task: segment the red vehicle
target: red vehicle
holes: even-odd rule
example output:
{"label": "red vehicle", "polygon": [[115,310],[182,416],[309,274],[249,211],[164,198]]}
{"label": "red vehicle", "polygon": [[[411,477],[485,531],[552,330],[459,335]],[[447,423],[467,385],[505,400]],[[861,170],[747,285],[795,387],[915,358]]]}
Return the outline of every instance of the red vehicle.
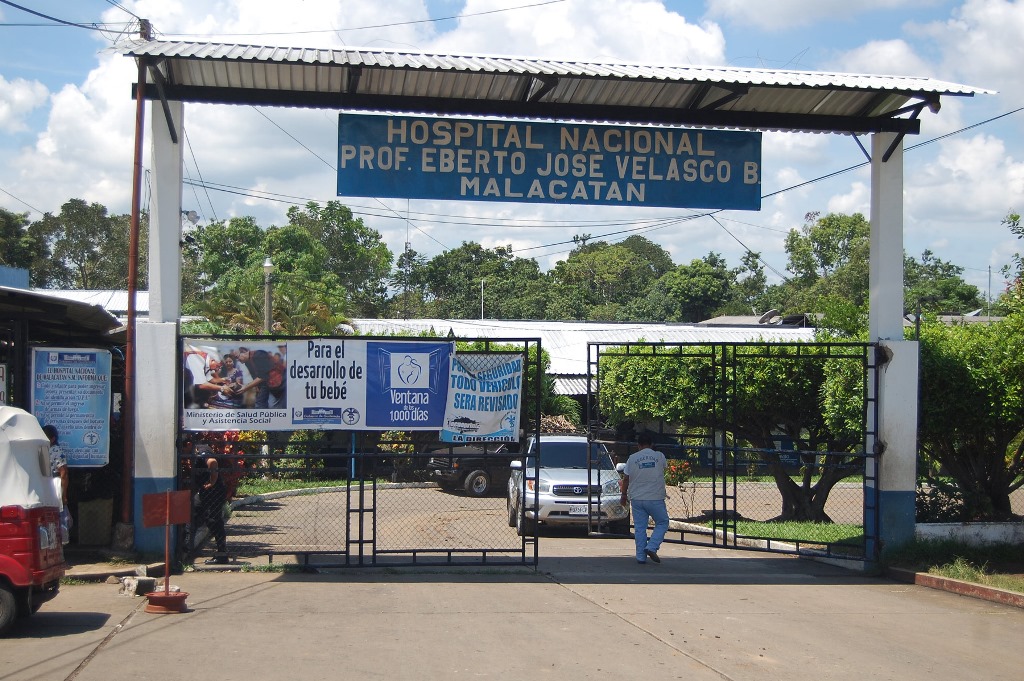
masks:
{"label": "red vehicle", "polygon": [[48,440],[34,416],[16,407],[0,406],[0,635],[10,631],[18,617],[30,616],[45,602],[56,596],[66,568],[60,532],[60,500],[51,475]]}

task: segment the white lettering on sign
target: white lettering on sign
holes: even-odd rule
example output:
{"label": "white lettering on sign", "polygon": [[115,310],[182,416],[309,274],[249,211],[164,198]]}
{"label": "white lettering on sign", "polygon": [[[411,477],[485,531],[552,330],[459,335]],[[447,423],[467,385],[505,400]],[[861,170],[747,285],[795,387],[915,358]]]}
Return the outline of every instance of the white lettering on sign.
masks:
{"label": "white lettering on sign", "polygon": [[667,127],[622,126],[494,120],[440,119],[341,113],[339,132],[339,195],[492,200],[670,206],[760,208],[760,133],[738,131],[693,130]]}

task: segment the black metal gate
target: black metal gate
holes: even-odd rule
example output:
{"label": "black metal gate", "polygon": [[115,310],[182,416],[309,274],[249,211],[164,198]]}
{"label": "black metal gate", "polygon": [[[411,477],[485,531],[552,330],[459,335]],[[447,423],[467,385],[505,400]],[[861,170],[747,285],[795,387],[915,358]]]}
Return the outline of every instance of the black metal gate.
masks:
{"label": "black metal gate", "polygon": [[[202,463],[211,453],[218,459],[219,472],[227,486],[226,520],[227,552],[231,562],[260,559],[307,568],[432,565],[537,565],[537,536],[520,537],[509,523],[505,496],[508,464],[518,445],[475,444],[454,446],[437,442],[437,431],[386,432],[325,430],[275,431],[180,432],[179,437],[179,489],[199,490],[209,475]],[[525,358],[521,423],[534,430],[539,420],[542,381],[537,381],[542,365],[538,339],[473,340],[457,351],[461,361],[470,361],[473,354],[517,354]],[[192,522],[182,530],[183,558],[203,562],[214,559],[217,550],[197,507]],[[439,463],[456,478],[438,478]],[[470,473],[478,474],[470,481],[462,480]]]}
{"label": "black metal gate", "polygon": [[[620,445],[638,430],[655,431],[656,448],[666,453],[670,529],[667,541],[780,552],[823,555],[840,559],[875,560],[878,547],[878,493],[874,427],[877,422],[877,369],[885,360],[874,345],[861,343],[660,343],[590,344],[588,351],[588,408],[592,438]],[[610,418],[617,428],[603,426]]]}

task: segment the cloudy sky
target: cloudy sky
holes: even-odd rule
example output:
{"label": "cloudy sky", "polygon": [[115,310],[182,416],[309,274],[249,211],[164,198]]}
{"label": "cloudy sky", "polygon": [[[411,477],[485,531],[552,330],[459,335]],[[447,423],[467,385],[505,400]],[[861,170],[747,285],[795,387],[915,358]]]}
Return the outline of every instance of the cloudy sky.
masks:
{"label": "cloudy sky", "polygon": [[[64,21],[97,26],[100,30],[60,25],[0,0],[0,206],[36,219],[73,197],[99,202],[118,213],[130,211],[134,108],[129,91],[136,74],[134,62],[113,52],[111,45],[134,29],[135,15],[150,19],[159,38],[313,47],[361,46],[458,53],[923,76],[994,90],[999,94],[945,99],[940,114],[923,113],[922,134],[905,141],[905,245],[914,257],[926,249],[965,268],[965,277],[984,292],[1001,290],[1000,268],[1023,246],[999,223],[1009,210],[1024,210],[1024,70],[1024,0],[860,0],[704,0],[121,0],[17,0],[16,4]],[[844,136],[768,133],[764,137],[761,212],[734,211],[672,224],[695,211],[473,202],[440,202],[358,198],[341,199],[381,234],[396,255],[406,244],[428,257],[472,239],[486,246],[511,245],[521,257],[536,257],[545,269],[564,257],[577,233],[614,242],[638,233],[666,247],[678,264],[717,251],[734,267],[746,248],[760,252],[774,282],[785,273],[784,236],[810,211],[869,214],[868,169],[856,141]],[[185,113],[187,178],[208,188],[184,187],[183,206],[209,221],[250,214],[265,226],[283,223],[288,205],[336,199],[337,112],[190,104]]]}

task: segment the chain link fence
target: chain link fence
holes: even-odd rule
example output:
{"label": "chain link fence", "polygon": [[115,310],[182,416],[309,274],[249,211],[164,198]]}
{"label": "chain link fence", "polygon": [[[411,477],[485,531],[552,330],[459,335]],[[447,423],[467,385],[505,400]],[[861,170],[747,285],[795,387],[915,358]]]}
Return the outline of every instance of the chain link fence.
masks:
{"label": "chain link fence", "polygon": [[[204,461],[211,456],[218,461],[218,472],[226,487],[224,511],[228,555],[241,559],[265,556],[321,565],[372,565],[414,563],[526,563],[535,559],[526,548],[533,540],[522,538],[509,526],[504,486],[496,482],[483,491],[460,484],[438,484],[433,461],[443,458],[446,468],[479,470],[481,458],[506,460],[509,455],[493,446],[453,447],[435,442],[436,433],[346,433],[323,431],[298,431],[291,433],[210,433],[181,442],[180,486],[197,492],[210,478]],[[183,536],[184,558],[202,561],[216,556],[216,546],[201,512],[197,509]]]}

